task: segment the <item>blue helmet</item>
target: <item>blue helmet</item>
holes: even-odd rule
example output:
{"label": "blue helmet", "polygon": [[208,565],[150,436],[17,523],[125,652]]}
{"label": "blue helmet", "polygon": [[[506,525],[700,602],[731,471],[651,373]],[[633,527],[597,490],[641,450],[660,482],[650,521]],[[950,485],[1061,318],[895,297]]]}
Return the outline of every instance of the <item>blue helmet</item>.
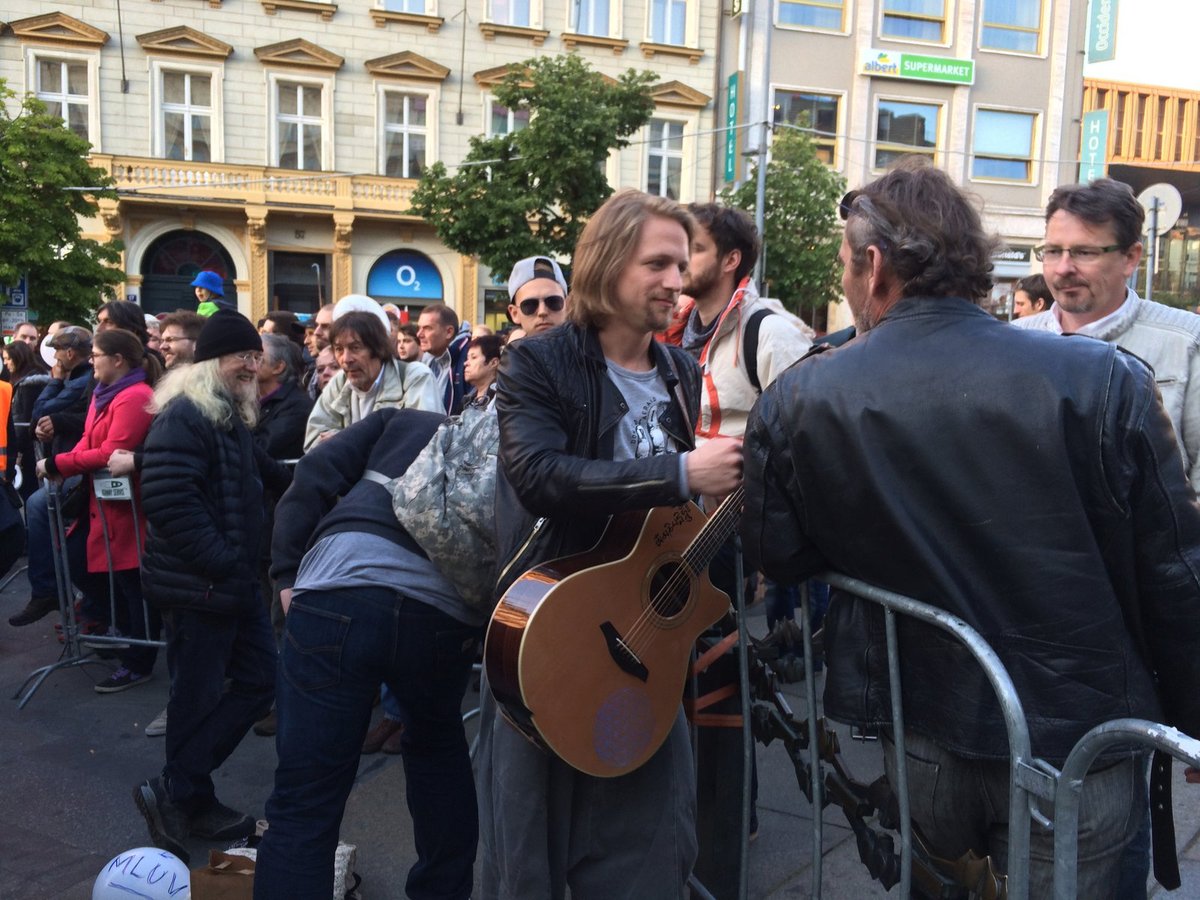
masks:
{"label": "blue helmet", "polygon": [[191,284],[194,287],[201,287],[206,289],[215,295],[222,297],[224,296],[223,283],[222,277],[217,273],[211,270],[203,270],[198,273]]}

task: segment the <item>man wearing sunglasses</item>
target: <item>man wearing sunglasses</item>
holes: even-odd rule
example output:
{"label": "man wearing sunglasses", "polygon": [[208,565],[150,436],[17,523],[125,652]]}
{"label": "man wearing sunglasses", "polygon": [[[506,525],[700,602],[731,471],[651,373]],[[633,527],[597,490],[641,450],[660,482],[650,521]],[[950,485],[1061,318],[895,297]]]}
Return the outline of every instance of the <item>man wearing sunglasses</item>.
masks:
{"label": "man wearing sunglasses", "polygon": [[1200,353],[1200,315],[1140,298],[1126,283],[1141,262],[1144,210],[1127,184],[1103,177],[1087,184],[1064,185],[1054,190],[1047,205],[1045,243],[1035,249],[1055,301],[1048,311],[1018,320],[1019,327],[1065,334],[1079,334],[1114,343],[1138,356],[1152,367],[1165,409],[1172,420],[1193,490],[1200,491]]}
{"label": "man wearing sunglasses", "polygon": [[568,290],[564,276],[558,263],[548,257],[529,257],[519,261],[514,265],[507,284],[510,300],[508,311],[511,321],[529,337],[549,330],[565,321],[565,301]]}

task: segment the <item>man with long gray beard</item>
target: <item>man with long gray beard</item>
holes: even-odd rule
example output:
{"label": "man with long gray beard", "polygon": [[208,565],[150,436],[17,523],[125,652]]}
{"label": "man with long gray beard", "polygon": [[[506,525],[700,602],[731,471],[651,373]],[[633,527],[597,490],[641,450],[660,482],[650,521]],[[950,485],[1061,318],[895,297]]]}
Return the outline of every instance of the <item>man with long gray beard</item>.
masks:
{"label": "man with long gray beard", "polygon": [[163,611],[168,627],[172,679],[166,735],[166,762],[161,774],[134,788],[134,800],[147,822],[153,844],[188,861],[185,839],[232,840],[252,833],[255,819],[217,801],[211,774],[231,754],[253,723],[268,712],[274,695],[275,646],[265,605],[259,600],[256,555],[263,522],[263,483],[279,494],[287,488],[288,472],[268,457],[250,435],[258,417],[257,373],[262,361],[262,341],[250,321],[236,312],[221,310],[212,316],[197,338],[193,364],[172,370],[156,388],[152,409],[157,414],[146,441],[142,488],[148,531],[142,573],[144,594]]}

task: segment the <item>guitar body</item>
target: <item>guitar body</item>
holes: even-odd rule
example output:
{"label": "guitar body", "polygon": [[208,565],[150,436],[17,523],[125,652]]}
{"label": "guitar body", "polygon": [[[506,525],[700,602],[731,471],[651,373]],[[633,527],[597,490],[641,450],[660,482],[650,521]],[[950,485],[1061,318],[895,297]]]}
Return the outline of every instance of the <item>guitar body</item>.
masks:
{"label": "guitar body", "polygon": [[486,638],[484,660],[491,689],[513,723],[579,771],[599,777],[621,776],[643,765],[665,741],[679,708],[691,652],[696,638],[727,611],[730,599],[710,583],[706,557],[703,567],[689,565],[685,554],[705,525],[705,515],[694,503],[614,516],[600,542],[589,552],[540,564],[515,581],[497,605]]}

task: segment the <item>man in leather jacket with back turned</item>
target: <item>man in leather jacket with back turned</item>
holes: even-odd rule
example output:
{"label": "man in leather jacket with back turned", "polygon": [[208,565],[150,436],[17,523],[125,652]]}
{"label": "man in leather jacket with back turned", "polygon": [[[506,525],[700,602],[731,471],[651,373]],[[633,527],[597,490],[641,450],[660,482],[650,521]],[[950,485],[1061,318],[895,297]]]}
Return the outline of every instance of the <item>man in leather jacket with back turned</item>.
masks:
{"label": "man in leather jacket with back turned", "polygon": [[[743,528],[747,556],[774,578],[795,580],[829,568],[943,608],[966,621],[988,641],[1013,679],[1030,727],[1033,754],[1059,766],[1081,735],[1102,722],[1127,716],[1166,721],[1195,736],[1200,729],[1200,515],[1150,370],[1135,357],[1098,341],[1017,330],[990,317],[975,304],[990,292],[992,241],[985,236],[977,213],[942,171],[906,164],[844,199],[843,286],[859,335],[839,348],[812,353],[768,387],[751,417],[745,440],[747,500]],[[904,618],[899,628],[911,815],[936,856],[957,860],[970,848],[1007,869],[1008,745],[1001,710],[987,679],[965,648],[939,630]],[[837,595],[826,623],[826,711],[834,720],[884,727],[891,721],[883,616],[877,606]],[[1091,898],[1112,896],[1118,863],[1146,799],[1134,786],[1135,762],[1128,752],[1101,756],[1083,785],[1077,894]],[[1033,823],[1030,896],[1050,896],[1053,875],[1053,833]],[[890,775],[895,751],[884,753]]]}

